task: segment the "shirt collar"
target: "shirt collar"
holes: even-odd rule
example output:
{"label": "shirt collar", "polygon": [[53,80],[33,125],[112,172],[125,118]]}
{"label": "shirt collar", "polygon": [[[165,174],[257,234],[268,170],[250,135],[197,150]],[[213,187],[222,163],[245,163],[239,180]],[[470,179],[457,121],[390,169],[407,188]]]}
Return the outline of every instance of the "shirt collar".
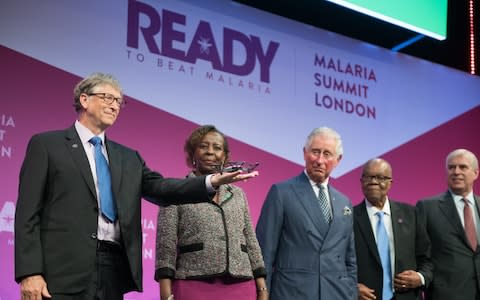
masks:
{"label": "shirt collar", "polygon": [[469,204],[475,206],[474,196],[473,195],[473,191],[472,191],[465,197],[464,197],[460,195],[455,194],[451,191],[450,190],[451,195],[454,200],[455,203],[462,202],[463,197],[464,198],[468,200]]}
{"label": "shirt collar", "polygon": [[[90,139],[95,136],[91,131],[77,120],[76,120],[74,125],[77,132],[83,145],[84,144],[89,143]],[[97,135],[102,141],[102,145],[105,145],[105,131],[103,131],[98,135]]]}
{"label": "shirt collar", "polygon": [[364,199],[366,206],[367,212],[368,212],[373,215],[378,212],[381,211],[383,211],[385,215],[391,216],[391,210],[389,200],[387,195],[383,208],[381,210],[374,206],[366,199]]}
{"label": "shirt collar", "polygon": [[[304,173],[307,177],[309,181],[312,186],[313,187],[319,188],[318,187],[318,183],[315,182],[311,179],[306,171],[306,169],[304,169]],[[329,179],[328,177],[324,182],[320,183],[324,188],[325,190],[329,190],[326,188],[328,187]]]}

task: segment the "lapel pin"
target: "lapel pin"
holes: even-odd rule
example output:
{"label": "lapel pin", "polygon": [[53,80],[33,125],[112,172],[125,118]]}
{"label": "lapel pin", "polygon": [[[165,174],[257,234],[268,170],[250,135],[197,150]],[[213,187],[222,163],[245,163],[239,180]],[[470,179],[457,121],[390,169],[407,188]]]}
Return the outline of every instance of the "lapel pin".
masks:
{"label": "lapel pin", "polygon": [[401,218],[400,218],[396,221],[400,224],[403,223],[403,219]]}
{"label": "lapel pin", "polygon": [[72,148],[78,148],[78,144],[72,144]]}
{"label": "lapel pin", "polygon": [[351,213],[352,213],[350,208],[346,206],[343,208],[343,215],[351,215]]}

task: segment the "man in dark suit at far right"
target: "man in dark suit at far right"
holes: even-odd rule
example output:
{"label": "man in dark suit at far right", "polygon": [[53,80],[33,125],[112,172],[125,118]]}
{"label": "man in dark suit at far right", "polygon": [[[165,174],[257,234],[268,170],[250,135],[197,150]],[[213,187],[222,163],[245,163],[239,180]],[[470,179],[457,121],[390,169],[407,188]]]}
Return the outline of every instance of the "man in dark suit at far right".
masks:
{"label": "man in dark suit at far right", "polygon": [[360,300],[413,300],[420,299],[422,287],[428,286],[432,279],[432,264],[430,260],[430,243],[425,230],[418,221],[415,207],[405,203],[393,201],[387,195],[392,185],[393,178],[391,165],[382,158],[370,159],[364,166],[360,180],[365,201],[354,207],[354,227],[358,272],[358,294]]}
{"label": "man in dark suit at far right", "polygon": [[432,261],[434,265],[434,278],[426,293],[426,299],[431,300],[480,300],[480,256],[478,242],[479,238],[478,233],[480,196],[473,194],[473,185],[479,174],[478,160],[471,151],[464,149],[457,149],[448,154],[446,161],[446,168],[448,179],[448,191],[439,195],[419,201],[417,205],[422,223],[426,226],[432,245]]}

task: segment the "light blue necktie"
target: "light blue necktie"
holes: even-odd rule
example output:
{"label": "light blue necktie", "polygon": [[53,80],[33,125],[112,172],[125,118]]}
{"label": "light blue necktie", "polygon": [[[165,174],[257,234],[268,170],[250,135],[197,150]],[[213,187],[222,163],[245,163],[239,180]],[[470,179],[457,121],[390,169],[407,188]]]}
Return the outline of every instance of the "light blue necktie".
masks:
{"label": "light blue necktie", "polygon": [[320,184],[317,184],[319,188],[318,200],[319,200],[322,212],[328,224],[329,223],[330,223],[332,219],[332,216],[330,208],[328,202],[328,200],[325,194],[324,186]]}
{"label": "light blue necktie", "polygon": [[380,211],[375,213],[378,217],[377,228],[376,226],[377,240],[377,246],[381,261],[383,272],[383,283],[382,300],[389,300],[393,297],[392,282],[391,264],[390,253],[389,240],[388,235],[383,221],[384,211]]}
{"label": "light blue necktie", "polygon": [[110,172],[108,164],[102,152],[102,141],[100,137],[95,136],[88,141],[94,146],[94,154],[96,169],[99,192],[100,204],[101,212],[106,218],[114,223],[117,217],[116,209],[113,197],[112,190]]}

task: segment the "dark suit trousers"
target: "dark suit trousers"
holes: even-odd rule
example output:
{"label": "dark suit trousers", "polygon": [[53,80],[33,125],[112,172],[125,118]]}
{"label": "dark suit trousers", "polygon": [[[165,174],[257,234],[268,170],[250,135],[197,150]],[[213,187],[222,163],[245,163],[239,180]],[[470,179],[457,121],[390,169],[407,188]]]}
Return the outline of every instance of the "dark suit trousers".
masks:
{"label": "dark suit trousers", "polygon": [[93,273],[89,283],[87,289],[78,294],[53,294],[51,300],[123,300],[123,295],[126,290],[134,285],[125,252],[121,247],[109,242],[99,242],[97,248],[96,265],[96,269]]}

